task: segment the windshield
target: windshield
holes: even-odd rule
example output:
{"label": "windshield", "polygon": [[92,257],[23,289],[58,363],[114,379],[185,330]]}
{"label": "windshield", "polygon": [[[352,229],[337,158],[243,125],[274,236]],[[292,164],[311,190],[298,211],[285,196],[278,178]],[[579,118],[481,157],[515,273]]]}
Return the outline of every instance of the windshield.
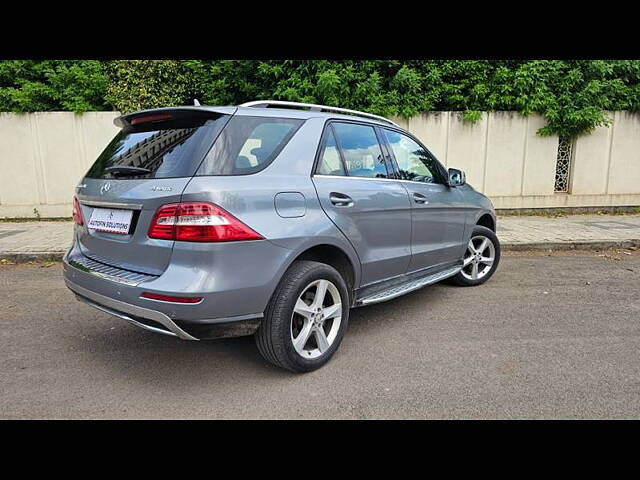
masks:
{"label": "windshield", "polygon": [[107,179],[133,179],[187,177],[193,175],[222,129],[229,119],[228,115],[217,114],[202,118],[189,118],[158,123],[143,124],[121,130],[105,149],[87,173],[86,178]]}

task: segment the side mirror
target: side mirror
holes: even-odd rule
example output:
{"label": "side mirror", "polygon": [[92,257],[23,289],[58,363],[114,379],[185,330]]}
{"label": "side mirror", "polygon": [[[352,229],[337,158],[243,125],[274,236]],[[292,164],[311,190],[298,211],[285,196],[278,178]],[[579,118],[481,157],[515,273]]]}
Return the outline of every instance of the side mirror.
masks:
{"label": "side mirror", "polygon": [[460,170],[452,168],[448,168],[449,182],[449,186],[460,186],[466,184],[466,177],[464,172]]}

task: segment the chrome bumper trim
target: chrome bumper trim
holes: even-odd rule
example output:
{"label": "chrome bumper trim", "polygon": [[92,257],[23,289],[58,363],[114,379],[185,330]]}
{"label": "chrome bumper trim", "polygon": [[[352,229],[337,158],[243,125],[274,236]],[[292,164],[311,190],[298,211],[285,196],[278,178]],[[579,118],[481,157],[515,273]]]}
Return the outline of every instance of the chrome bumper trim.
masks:
{"label": "chrome bumper trim", "polygon": [[80,200],[80,203],[88,206],[106,208],[121,209],[142,210],[143,206],[142,204],[127,203],[111,202],[102,201]]}
{"label": "chrome bumper trim", "polygon": [[177,337],[175,333],[148,325],[142,323],[137,321],[132,318],[103,306],[96,303],[88,299],[77,294],[76,297],[79,301],[111,315],[126,321],[134,325],[143,329],[158,333],[172,336]]}
{"label": "chrome bumper trim", "polygon": [[[127,321],[137,326],[157,333],[161,333],[176,336],[182,339],[189,340],[199,340],[190,335],[173,322],[173,320],[163,313],[156,311],[133,305],[101,295],[86,289],[76,284],[65,278],[65,282],[68,288],[80,296],[79,299],[85,303],[93,307]],[[131,315],[155,321],[166,327],[170,331],[165,331],[151,326],[145,325],[126,315],[127,313]]]}

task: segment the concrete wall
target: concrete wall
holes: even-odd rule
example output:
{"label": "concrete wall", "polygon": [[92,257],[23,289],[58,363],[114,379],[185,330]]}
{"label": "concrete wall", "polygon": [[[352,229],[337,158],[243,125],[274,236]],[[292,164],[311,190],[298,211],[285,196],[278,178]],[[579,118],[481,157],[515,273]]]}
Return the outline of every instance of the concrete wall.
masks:
{"label": "concrete wall", "polygon": [[119,115],[114,112],[91,112],[80,115],[66,112],[43,112],[27,114],[0,113],[0,217],[69,217],[71,213],[71,201],[76,185],[99,154],[118,131],[112,120]]}
{"label": "concrete wall", "polygon": [[557,136],[541,136],[536,133],[546,123],[541,115],[523,116],[514,112],[498,112],[484,113],[478,122],[471,124],[463,120],[461,112],[430,112],[405,120],[398,118],[394,120],[420,138],[447,167],[460,168],[466,172],[468,182],[491,198],[496,208],[543,208],[566,207],[640,206],[640,115],[627,112],[607,112],[612,121],[611,127],[600,127],[590,134],[580,136],[575,139],[569,185],[569,193],[554,193],[555,174],[558,140]]}
{"label": "concrete wall", "polygon": [[[468,182],[491,198],[497,208],[587,207],[640,205],[640,116],[626,112],[611,112],[612,127],[599,127],[591,134],[578,137],[575,142],[570,183],[570,193],[561,194],[553,192],[558,137],[540,137],[536,131],[544,125],[544,119],[537,115],[524,116],[511,112],[484,113],[478,122],[471,124],[462,120],[460,112],[430,112],[408,119],[394,119],[401,125],[419,137],[446,166],[460,168],[466,172]],[[112,124],[118,112],[92,112],[79,115],[66,112],[45,112],[28,114],[0,113],[0,217],[68,217],[71,213],[71,200],[75,186],[98,155],[119,129]]]}

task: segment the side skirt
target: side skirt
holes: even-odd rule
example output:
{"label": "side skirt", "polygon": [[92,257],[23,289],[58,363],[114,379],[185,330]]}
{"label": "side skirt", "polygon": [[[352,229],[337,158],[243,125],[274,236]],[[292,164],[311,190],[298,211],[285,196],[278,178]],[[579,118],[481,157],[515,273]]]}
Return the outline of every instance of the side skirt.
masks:
{"label": "side skirt", "polygon": [[462,269],[461,261],[459,264],[451,265],[439,270],[421,274],[406,275],[400,280],[395,279],[389,283],[385,282],[383,284],[375,286],[375,292],[372,287],[368,287],[356,293],[355,307],[368,305],[382,302],[393,299],[426,286],[440,281],[455,275]]}

